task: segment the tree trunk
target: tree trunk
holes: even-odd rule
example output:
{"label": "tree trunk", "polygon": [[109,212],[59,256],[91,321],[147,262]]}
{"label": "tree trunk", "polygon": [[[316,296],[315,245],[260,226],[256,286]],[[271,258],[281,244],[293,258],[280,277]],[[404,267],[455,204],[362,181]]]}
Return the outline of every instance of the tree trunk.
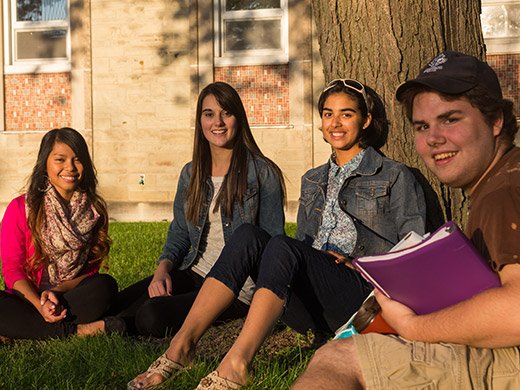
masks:
{"label": "tree trunk", "polygon": [[313,9],[326,81],[336,78],[355,78],[374,88],[384,99],[391,124],[389,140],[384,152],[390,157],[421,170],[438,194],[447,219],[452,219],[464,225],[466,218],[466,199],[462,191],[449,188],[443,185],[427,170],[415,151],[412,129],[395,97],[395,89],[407,79],[414,78],[425,63],[443,50],[456,50],[484,58],[485,49],[480,22],[481,1],[467,0],[377,0],[312,0]]}

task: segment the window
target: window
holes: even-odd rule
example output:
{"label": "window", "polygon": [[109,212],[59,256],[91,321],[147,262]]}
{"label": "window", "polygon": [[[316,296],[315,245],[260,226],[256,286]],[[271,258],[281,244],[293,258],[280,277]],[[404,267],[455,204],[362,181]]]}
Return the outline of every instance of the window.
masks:
{"label": "window", "polygon": [[4,2],[4,11],[7,19],[5,39],[6,61],[6,71],[13,73],[28,71],[65,71],[70,69],[70,32],[67,0],[9,0]]}
{"label": "window", "polygon": [[287,0],[215,0],[215,7],[215,55],[216,65],[250,65],[284,63],[288,61],[288,55]]}
{"label": "window", "polygon": [[506,0],[500,1],[496,0],[483,1],[481,19],[482,27],[488,54],[520,52],[520,1]]}

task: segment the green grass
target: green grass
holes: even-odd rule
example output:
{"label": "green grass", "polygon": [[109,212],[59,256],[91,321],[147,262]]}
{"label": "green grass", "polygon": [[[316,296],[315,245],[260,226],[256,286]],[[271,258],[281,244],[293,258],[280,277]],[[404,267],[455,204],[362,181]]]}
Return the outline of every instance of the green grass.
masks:
{"label": "green grass", "polygon": [[[0,344],[0,389],[124,389],[128,381],[147,368],[149,364],[163,352],[168,344],[168,340],[151,342],[147,340],[115,335],[102,335],[88,338],[71,337],[64,340],[32,341],[19,340],[9,344]],[[110,224],[110,234],[113,240],[109,263],[108,273],[116,277],[121,289],[151,274],[155,267],[155,262],[161,251],[166,235],[168,224],[164,222],[150,223],[119,223],[115,222]],[[279,351],[273,358],[259,357],[253,364],[253,375],[251,383],[246,389],[287,389],[306,365],[311,353],[296,347]],[[201,378],[215,368],[218,362],[212,359],[199,359],[191,370],[175,377],[167,382],[163,388],[168,389],[194,389]],[[287,224],[286,229],[289,235],[294,235],[295,224]]]}

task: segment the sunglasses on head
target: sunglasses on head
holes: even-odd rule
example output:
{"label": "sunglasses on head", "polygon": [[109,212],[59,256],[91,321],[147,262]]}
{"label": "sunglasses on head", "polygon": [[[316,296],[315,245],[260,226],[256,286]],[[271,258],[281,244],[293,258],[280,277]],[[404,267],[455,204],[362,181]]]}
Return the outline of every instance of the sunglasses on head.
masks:
{"label": "sunglasses on head", "polygon": [[334,79],[328,83],[327,87],[322,91],[325,92],[341,84],[342,84],[347,88],[355,91],[362,95],[366,106],[369,111],[369,107],[367,97],[364,85],[358,81],[353,79]]}

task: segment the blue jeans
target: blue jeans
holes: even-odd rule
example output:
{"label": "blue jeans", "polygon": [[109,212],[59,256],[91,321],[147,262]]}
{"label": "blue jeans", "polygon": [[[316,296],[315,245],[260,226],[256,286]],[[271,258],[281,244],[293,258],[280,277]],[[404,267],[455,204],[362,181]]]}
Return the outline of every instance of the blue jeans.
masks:
{"label": "blue jeans", "polygon": [[249,275],[256,281],[256,289],[267,288],[287,303],[281,320],[295,330],[301,333],[308,331],[331,333],[348,320],[353,313],[357,310],[372,288],[357,272],[344,265],[336,264],[333,256],[315,249],[300,241],[281,235],[271,237],[268,233],[253,225],[245,224],[237,228],[224,248],[219,258],[208,275],[224,283],[236,296]]}

